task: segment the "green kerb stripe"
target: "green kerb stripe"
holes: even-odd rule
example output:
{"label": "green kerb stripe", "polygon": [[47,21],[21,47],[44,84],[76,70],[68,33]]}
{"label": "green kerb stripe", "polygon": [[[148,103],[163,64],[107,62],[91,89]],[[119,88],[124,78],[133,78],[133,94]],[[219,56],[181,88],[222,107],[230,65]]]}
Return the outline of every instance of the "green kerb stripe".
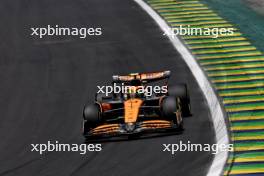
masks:
{"label": "green kerb stripe", "polygon": [[[235,26],[226,19],[222,18],[205,4],[198,0],[144,0],[148,3],[163,17],[172,28],[178,28],[182,26],[194,28],[228,28],[232,27],[234,32],[232,35],[220,35],[217,37],[211,34],[207,35],[198,32],[196,35],[189,35],[179,36],[190,50],[202,67],[223,101],[224,107],[228,115],[230,123],[231,138],[235,142],[234,147],[234,153],[231,153],[224,175],[234,175],[258,173],[264,174],[264,152],[256,152],[256,149],[260,151],[264,150],[264,54],[251,44],[251,43]],[[234,161],[236,164],[232,165],[229,163]],[[237,153],[239,150],[244,153]]]}

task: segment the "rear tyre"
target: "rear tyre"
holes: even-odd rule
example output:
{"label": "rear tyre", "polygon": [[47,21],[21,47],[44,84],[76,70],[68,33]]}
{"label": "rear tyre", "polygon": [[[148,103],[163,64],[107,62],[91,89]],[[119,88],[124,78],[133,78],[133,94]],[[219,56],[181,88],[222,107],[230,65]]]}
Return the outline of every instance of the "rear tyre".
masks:
{"label": "rear tyre", "polygon": [[178,85],[177,85],[169,87],[168,92],[169,96],[172,96],[176,98],[180,98],[181,109],[183,117],[191,116],[191,112],[190,99],[188,90],[186,84],[180,84]]}

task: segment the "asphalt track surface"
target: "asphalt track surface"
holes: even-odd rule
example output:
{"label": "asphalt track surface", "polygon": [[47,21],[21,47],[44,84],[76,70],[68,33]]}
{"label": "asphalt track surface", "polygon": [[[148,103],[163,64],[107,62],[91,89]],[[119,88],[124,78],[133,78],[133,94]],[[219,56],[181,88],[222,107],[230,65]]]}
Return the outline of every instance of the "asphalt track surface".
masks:
{"label": "asphalt track surface", "polygon": [[[152,19],[132,1],[128,0],[55,0],[38,1],[34,0],[1,0],[0,5],[0,36],[1,40],[0,49],[1,53],[0,66],[0,176],[28,176],[32,175],[44,176],[93,175],[104,176],[143,175],[172,176],[205,175],[213,159],[213,155],[208,152],[179,152],[174,155],[162,151],[162,144],[185,142],[214,144],[215,136],[208,108],[199,88],[188,68]],[[40,155],[36,152],[31,152],[31,144],[42,143],[47,143],[48,140],[63,143],[82,143],[84,139],[81,135],[82,109],[84,104],[92,100],[96,90],[96,85],[106,85],[114,74],[125,74],[131,72],[157,71],[159,70],[171,70],[173,75],[170,81],[171,84],[178,82],[186,82],[190,89],[193,117],[185,118],[185,130],[183,134],[170,136],[129,141],[107,142],[102,144],[103,148],[102,152],[90,152],[85,155],[81,155],[77,152],[51,152]],[[30,27],[42,27],[49,24],[71,27],[91,26],[91,27],[103,27],[103,35],[98,37],[92,36],[82,40],[77,37],[48,37],[41,39],[31,36]]]}

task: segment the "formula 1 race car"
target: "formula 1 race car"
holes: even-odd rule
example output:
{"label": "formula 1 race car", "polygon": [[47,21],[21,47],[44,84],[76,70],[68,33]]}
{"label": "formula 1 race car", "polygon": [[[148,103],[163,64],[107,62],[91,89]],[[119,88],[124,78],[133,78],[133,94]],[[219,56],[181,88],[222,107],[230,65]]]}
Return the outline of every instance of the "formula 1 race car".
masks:
{"label": "formula 1 race car", "polygon": [[[173,86],[168,86],[168,80],[171,74],[170,70],[161,72],[147,73],[135,73],[124,76],[114,75],[112,82],[112,92],[107,95],[105,93],[96,93],[94,104],[88,105],[85,106],[83,112],[83,134],[87,140],[92,139],[96,139],[105,137],[128,136],[128,137],[135,136],[140,136],[149,132],[168,132],[183,131],[183,122],[182,117],[191,115],[190,99],[186,84],[181,84]],[[155,86],[149,85],[155,82]],[[159,82],[162,86],[158,86]]]}

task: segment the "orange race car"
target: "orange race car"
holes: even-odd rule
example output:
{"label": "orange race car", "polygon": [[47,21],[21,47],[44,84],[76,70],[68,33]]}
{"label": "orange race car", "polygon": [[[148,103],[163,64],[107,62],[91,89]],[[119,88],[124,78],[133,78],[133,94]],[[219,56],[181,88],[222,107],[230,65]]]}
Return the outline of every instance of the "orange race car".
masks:
{"label": "orange race car", "polygon": [[168,86],[168,80],[171,74],[170,70],[161,72],[147,73],[135,73],[124,76],[114,75],[113,77],[111,89],[106,89],[96,93],[94,104],[88,105],[85,106],[83,112],[83,134],[86,139],[96,139],[104,137],[123,136],[133,137],[142,135],[148,132],[169,132],[182,131],[183,127],[183,123],[182,116],[191,116],[190,103],[190,98],[185,84],[180,84],[173,86]]}

